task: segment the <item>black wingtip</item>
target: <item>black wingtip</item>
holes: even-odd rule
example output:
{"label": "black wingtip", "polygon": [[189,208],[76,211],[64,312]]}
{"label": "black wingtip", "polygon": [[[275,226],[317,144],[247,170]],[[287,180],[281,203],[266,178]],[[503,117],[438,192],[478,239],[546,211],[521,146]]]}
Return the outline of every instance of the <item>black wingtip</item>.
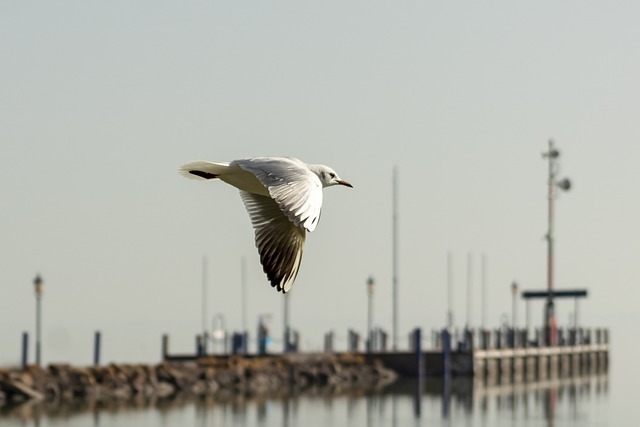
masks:
{"label": "black wingtip", "polygon": [[218,175],[216,174],[206,172],[198,170],[189,170],[188,172],[193,175],[195,175],[205,179],[214,179],[218,177]]}

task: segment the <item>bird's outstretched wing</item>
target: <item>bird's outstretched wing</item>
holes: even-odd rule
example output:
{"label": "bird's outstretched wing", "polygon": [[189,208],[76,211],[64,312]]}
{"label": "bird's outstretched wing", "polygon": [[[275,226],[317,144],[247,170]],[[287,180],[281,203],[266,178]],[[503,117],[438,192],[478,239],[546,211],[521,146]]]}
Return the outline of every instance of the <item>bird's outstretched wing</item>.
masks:
{"label": "bird's outstretched wing", "polygon": [[256,158],[236,160],[231,162],[231,166],[237,166],[255,175],[258,179],[268,190],[270,194],[286,217],[294,224],[305,229],[310,232],[314,230],[319,221],[322,204],[322,185],[318,177],[301,161],[291,158],[272,158],[258,157]]}
{"label": "bird's outstretched wing", "polygon": [[297,275],[301,262],[306,233],[304,229],[291,222],[283,213],[278,205],[272,198],[240,190],[240,194],[251,219],[252,224],[255,231],[255,242],[259,252],[262,266],[272,286],[285,293],[290,290]]}

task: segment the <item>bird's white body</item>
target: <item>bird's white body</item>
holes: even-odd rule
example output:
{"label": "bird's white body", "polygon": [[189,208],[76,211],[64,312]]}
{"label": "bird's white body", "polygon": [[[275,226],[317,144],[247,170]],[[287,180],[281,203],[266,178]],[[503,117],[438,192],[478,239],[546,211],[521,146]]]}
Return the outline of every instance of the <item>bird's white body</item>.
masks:
{"label": "bird's white body", "polygon": [[188,178],[203,179],[219,179],[239,189],[242,199],[249,214],[255,231],[256,243],[264,270],[273,286],[283,292],[289,292],[297,275],[306,235],[304,230],[312,232],[318,224],[322,203],[322,188],[333,185],[343,185],[351,187],[349,183],[340,179],[332,169],[323,165],[309,165],[295,158],[279,157],[257,157],[246,159],[235,160],[229,163],[215,163],[204,161],[194,161],[181,167],[180,172]]}

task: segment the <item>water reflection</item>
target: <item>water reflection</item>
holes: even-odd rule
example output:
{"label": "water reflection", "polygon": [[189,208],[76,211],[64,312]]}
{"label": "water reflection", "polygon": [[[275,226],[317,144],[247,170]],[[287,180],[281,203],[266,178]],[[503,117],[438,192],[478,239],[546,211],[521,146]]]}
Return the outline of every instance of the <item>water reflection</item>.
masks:
{"label": "water reflection", "polygon": [[167,425],[184,424],[199,425],[262,426],[281,425],[287,427],[300,426],[363,425],[369,427],[383,426],[432,425],[447,426],[465,424],[488,426],[534,425],[547,426],[572,425],[578,426],[591,419],[593,408],[606,406],[608,390],[608,378],[605,373],[598,375],[548,379],[534,382],[508,383],[490,382],[471,378],[429,379],[423,382],[403,379],[383,388],[364,391],[349,391],[313,389],[284,391],[278,396],[249,397],[244,395],[220,394],[204,397],[178,395],[172,398],[120,400],[94,402],[88,401],[25,403],[20,405],[0,407],[0,423],[4,426],[57,425],[61,420],[67,425],[119,426],[132,425]]}
{"label": "water reflection", "polygon": [[479,402],[478,408],[489,408],[493,399],[498,410],[511,412],[515,417],[532,418],[541,413],[548,426],[555,426],[557,418],[580,421],[582,414],[587,415],[589,406],[595,400],[606,396],[608,392],[608,378],[605,374],[597,376],[577,377],[547,379],[532,383],[500,384],[480,384],[474,388],[474,394]]}
{"label": "water reflection", "polygon": [[[590,406],[595,401],[603,403],[608,393],[608,376],[604,374],[585,376],[547,379],[534,382],[506,383],[493,383],[471,378],[429,379],[422,384],[416,380],[399,380],[378,394],[367,396],[367,427],[372,424],[368,421],[376,417],[375,408],[385,408],[384,402],[391,401],[391,420],[394,427],[399,426],[395,408],[397,399],[403,398],[412,398],[413,418],[417,420],[425,416],[433,418],[435,402],[440,405],[440,425],[449,425],[450,420],[471,419],[483,421],[482,425],[496,425],[501,422],[507,425],[515,425],[517,420],[539,420],[538,425],[555,426],[556,419],[561,416],[563,423],[571,425],[580,425],[589,415]],[[424,409],[426,405],[428,413]]]}

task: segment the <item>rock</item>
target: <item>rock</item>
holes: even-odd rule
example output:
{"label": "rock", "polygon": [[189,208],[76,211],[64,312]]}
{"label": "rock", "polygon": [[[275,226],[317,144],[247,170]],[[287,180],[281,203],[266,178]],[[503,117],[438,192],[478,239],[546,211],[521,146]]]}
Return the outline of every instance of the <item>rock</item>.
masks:
{"label": "rock", "polygon": [[156,396],[161,398],[166,397],[173,395],[176,391],[176,388],[172,385],[168,383],[164,382],[158,382],[156,386],[154,391]]}
{"label": "rock", "polygon": [[198,395],[206,394],[207,390],[207,384],[202,380],[198,380],[192,385],[190,389],[191,393]]}
{"label": "rock", "polygon": [[233,388],[238,381],[236,374],[230,370],[220,370],[215,373],[214,377],[214,381],[224,388]]}
{"label": "rock", "polygon": [[182,393],[202,396],[215,394],[217,398],[228,399],[234,396],[286,394],[309,390],[315,393],[320,387],[329,392],[377,387],[395,380],[395,373],[387,369],[378,361],[367,363],[361,355],[350,355],[302,354],[286,354],[282,357],[219,357],[202,358],[194,362],[165,362],[155,365],[114,364],[96,367],[74,367],[67,364],[54,364],[45,369],[35,366],[19,369],[0,370],[0,406],[12,401],[50,399],[71,400],[81,398],[89,398],[93,401],[113,399],[135,399],[141,401],[156,397],[162,398]]}
{"label": "rock", "polygon": [[269,391],[273,389],[273,381],[271,381],[271,377],[265,374],[256,374],[250,381],[248,387],[252,394],[265,394],[269,392]]}
{"label": "rock", "polygon": [[128,399],[132,397],[131,387],[121,386],[123,387],[118,387],[110,390],[110,396],[117,399]]}
{"label": "rock", "polygon": [[45,397],[43,393],[23,383],[19,380],[15,380],[9,379],[5,380],[0,378],[0,390],[12,400],[26,400],[30,399],[37,400],[41,400]]}

